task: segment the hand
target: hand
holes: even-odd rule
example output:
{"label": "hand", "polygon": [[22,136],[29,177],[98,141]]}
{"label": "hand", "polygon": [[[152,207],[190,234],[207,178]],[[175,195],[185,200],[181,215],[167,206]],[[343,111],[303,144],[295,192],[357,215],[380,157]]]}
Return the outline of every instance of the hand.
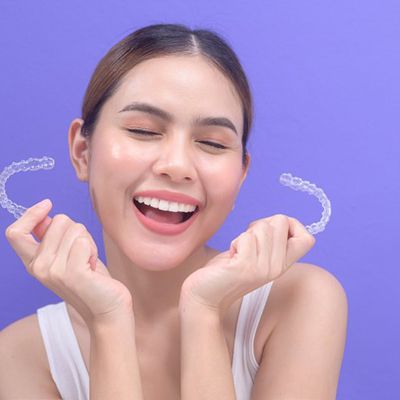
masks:
{"label": "hand", "polygon": [[[49,202],[42,208],[39,203],[30,208],[14,223],[9,226],[6,231],[6,236],[9,242],[26,267],[27,271],[44,285],[70,304],[77,310],[88,325],[95,322],[111,321],[116,317],[132,309],[132,298],[128,289],[119,281],[112,278],[104,264],[97,258],[98,254],[97,247],[93,239],[83,224],[77,223],[65,215],[59,214],[51,218],[47,216],[53,205]],[[32,232],[42,241],[38,243],[32,236]]]}
{"label": "hand", "polygon": [[235,301],[246,294],[278,278],[293,264],[310,250],[315,243],[315,239],[300,222],[293,218],[278,214],[271,217],[260,219],[252,222],[247,230],[231,242],[230,250],[219,254],[208,262],[205,266],[197,270],[184,281],[181,291],[180,305],[193,302],[221,314]]}

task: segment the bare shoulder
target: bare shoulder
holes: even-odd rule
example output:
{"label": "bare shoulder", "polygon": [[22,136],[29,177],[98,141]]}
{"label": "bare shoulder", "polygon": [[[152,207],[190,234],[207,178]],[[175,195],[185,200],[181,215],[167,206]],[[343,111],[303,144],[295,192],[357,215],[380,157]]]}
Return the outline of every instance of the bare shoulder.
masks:
{"label": "bare shoulder", "polygon": [[33,314],[16,321],[0,331],[0,399],[10,399],[14,398],[35,399],[39,398],[54,399],[60,399],[61,397],[51,376],[46,353],[36,314]]}
{"label": "bare shoulder", "polygon": [[339,378],[346,338],[348,307],[347,297],[343,286],[333,274],[321,267],[306,263],[296,263],[273,283],[266,315],[273,314],[273,326],[265,340],[260,365],[255,382],[252,400],[269,398],[318,399],[334,399]]}
{"label": "bare shoulder", "polygon": [[336,296],[345,300],[346,296],[345,291],[342,285],[334,275],[322,267],[313,264],[305,263],[296,263],[275,282],[281,289],[285,291],[289,290],[292,295],[304,294],[306,292],[315,295],[319,297],[322,293],[325,296]]}
{"label": "bare shoulder", "polygon": [[276,280],[272,285],[268,307],[268,314],[270,314],[275,326],[284,319],[288,318],[291,313],[299,314],[303,313],[306,319],[308,314],[318,312],[322,318],[324,312],[328,312],[329,318],[347,318],[347,313],[348,305],[346,293],[342,285],[336,277],[324,268],[313,264],[305,263],[295,263],[292,267]]}
{"label": "bare shoulder", "polygon": [[323,307],[323,302],[325,302],[325,306],[337,307],[338,311],[347,313],[347,297],[344,288],[335,276],[325,269],[316,265],[307,263],[296,263],[277,279],[273,283],[261,322],[265,333],[264,338],[266,342],[276,325],[292,311],[297,312],[300,308],[306,311],[311,311],[310,307]]}
{"label": "bare shoulder", "polygon": [[348,303],[347,302],[347,296],[344,288],[337,278],[327,270],[319,266],[306,263],[298,263],[293,266],[283,282],[283,286],[290,291],[292,298],[296,300],[286,306],[291,307],[298,307],[307,309],[307,305],[315,310],[319,309],[323,311],[324,307],[328,307],[325,311],[335,312],[347,312]]}
{"label": "bare shoulder", "polygon": [[344,288],[340,282],[332,273],[321,267],[311,264],[303,263],[299,263],[294,266],[292,274],[287,277],[289,287],[292,292],[292,299],[286,305],[288,312],[295,312],[300,316],[304,317],[304,321],[311,324],[318,323],[321,331],[325,330],[327,334],[330,328],[337,327],[338,336],[342,336],[347,326],[348,306],[348,299]]}

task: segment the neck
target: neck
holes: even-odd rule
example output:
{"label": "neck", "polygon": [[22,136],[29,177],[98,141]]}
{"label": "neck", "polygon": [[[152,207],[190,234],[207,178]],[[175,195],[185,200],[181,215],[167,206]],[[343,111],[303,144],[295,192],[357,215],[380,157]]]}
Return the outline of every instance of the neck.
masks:
{"label": "neck", "polygon": [[[146,256],[145,251],[141,251],[143,257],[137,256],[139,262],[134,263],[119,247],[103,232],[107,267],[112,277],[123,283],[130,291],[132,295],[135,318],[135,323],[139,326],[148,326],[174,320],[179,317],[178,312],[181,288],[185,279],[196,270],[203,267],[209,260],[217,255],[218,251],[206,246],[200,247],[182,261],[175,264],[170,259],[160,265],[160,257],[163,261],[162,255],[155,257]],[[144,266],[145,260],[151,260],[155,258],[157,262],[147,261]],[[135,254],[139,254],[138,249]]]}

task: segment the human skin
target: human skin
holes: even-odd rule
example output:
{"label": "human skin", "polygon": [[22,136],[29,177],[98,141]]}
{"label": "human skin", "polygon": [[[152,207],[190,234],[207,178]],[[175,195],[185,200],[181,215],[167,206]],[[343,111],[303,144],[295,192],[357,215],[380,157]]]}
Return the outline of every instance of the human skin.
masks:
{"label": "human skin", "polygon": [[[206,246],[206,242],[220,226],[230,211],[247,171],[248,161],[243,167],[241,142],[242,122],[241,103],[229,81],[214,67],[200,57],[170,57],[143,62],[127,74],[116,92],[102,107],[92,139],[89,141],[80,134],[83,121],[79,119],[72,121],[69,133],[70,156],[79,179],[87,182],[95,210],[103,227],[107,270],[101,260],[91,259],[98,254],[96,245],[84,226],[63,215],[48,218],[49,205],[43,210],[32,209],[8,230],[8,237],[18,253],[23,254],[28,270],[44,284],[62,297],[78,311],[76,317],[83,319],[90,332],[90,398],[143,398],[136,348],[135,337],[155,321],[166,329],[179,322],[178,308],[182,283],[192,272],[201,268],[218,252]],[[200,210],[194,223],[182,234],[171,236],[160,235],[149,231],[142,226],[133,213],[133,194],[141,190],[169,190],[187,194],[201,201]],[[119,112],[134,100],[148,103],[168,111],[175,117],[170,123],[136,112]],[[237,135],[225,127],[192,127],[190,121],[196,117],[223,116],[233,121]],[[127,128],[139,128],[157,132],[158,136],[150,138],[132,134]],[[218,150],[203,141],[222,143],[227,149]],[[214,89],[220,94],[212,100],[205,99]],[[108,376],[118,370],[118,380],[107,380]],[[131,300],[125,296],[125,289],[130,293],[133,309],[129,312]],[[39,246],[30,235],[32,231],[41,242]],[[106,314],[99,312],[99,300]],[[116,299],[112,305],[112,293]],[[57,251],[61,247],[61,257]],[[114,340],[117,333],[119,340]]]}
{"label": "human skin", "polygon": [[[240,100],[232,84],[216,67],[200,56],[169,56],[145,61],[136,66],[126,75],[117,91],[103,106],[90,143],[80,133],[83,120],[77,119],[71,123],[69,134],[70,156],[79,179],[87,182],[95,210],[102,224],[107,267],[113,277],[123,283],[132,294],[137,325],[153,320],[159,321],[174,315],[178,310],[181,286],[185,279],[194,271],[200,268],[218,252],[206,246],[206,241],[219,229],[231,210],[247,172],[249,157],[246,165],[242,165],[242,110]],[[182,234],[167,236],[154,233],[143,227],[133,214],[132,201],[135,191],[164,189],[189,195],[201,201],[202,206],[196,221]],[[174,120],[168,123],[156,117],[137,111],[119,112],[133,101],[147,102],[173,114]],[[219,126],[193,127],[190,122],[197,116],[224,116],[232,121],[237,131],[237,135],[228,128]],[[142,136],[127,131],[133,128],[149,130],[162,135],[153,137]],[[227,149],[220,150],[199,142],[207,140],[225,145]]]}
{"label": "human skin", "polygon": [[[246,233],[235,239],[236,260],[232,265],[234,269],[226,268],[223,258],[228,256],[205,246],[206,241],[218,229],[229,213],[246,175],[248,164],[242,165],[240,102],[230,84],[217,69],[203,59],[196,57],[172,57],[151,60],[136,67],[128,74],[115,94],[104,104],[91,143],[79,134],[83,120],[77,119],[71,123],[69,138],[71,158],[79,179],[87,181],[95,209],[103,226],[106,260],[109,282],[122,284],[131,295],[134,309],[115,314],[112,321],[88,324],[91,336],[90,382],[92,398],[143,398],[134,337],[156,321],[165,335],[169,320],[174,320],[179,303],[182,320],[182,368],[181,390],[183,399],[234,398],[233,378],[220,315],[192,298],[212,300],[212,305],[225,303],[228,307],[244,290],[248,291],[276,278],[312,247],[311,237],[299,222],[285,216],[276,216],[253,222]],[[301,362],[290,382],[290,388],[282,373],[269,384],[263,384],[279,367],[281,359],[292,360],[299,355],[294,351],[284,353],[293,336],[283,341],[279,332],[279,340],[270,351],[264,353],[255,385],[260,399],[267,393],[282,393],[282,386],[288,394],[304,392],[307,398],[328,398],[332,399],[335,389],[342,350],[324,343],[314,350],[316,363],[312,372],[304,372],[312,346],[306,340],[295,349],[308,349],[300,355]],[[38,250],[40,261],[36,267],[49,267],[49,255],[53,255],[57,242],[62,244],[64,257],[72,243],[76,260],[80,256],[83,265],[70,258],[68,268],[59,260],[51,264],[48,276],[51,282],[65,286],[64,278],[75,279],[86,276],[85,284],[94,286],[88,263],[89,255],[97,254],[96,246],[85,229],[65,216],[55,216],[49,225],[49,217],[33,230],[34,223],[26,224],[29,213],[8,234],[12,242],[17,245],[22,232],[27,237],[32,230],[41,238],[45,227],[50,227]],[[196,197],[202,204],[196,222],[185,232],[176,236],[164,236],[144,230],[132,212],[132,197],[135,192],[147,189],[167,189]],[[320,320],[309,325],[304,322],[317,313],[308,308],[311,302],[306,304],[306,315],[299,313],[300,307],[293,314],[305,316],[283,331],[298,333],[303,326],[311,326],[320,337],[329,338],[339,312],[326,313],[328,322],[319,332]],[[175,117],[170,123],[138,113],[120,113],[121,109],[134,100],[145,101],[166,110]],[[193,128],[189,121],[196,116],[214,116],[213,109],[218,109],[218,115],[231,119],[239,132],[237,136],[223,128]],[[154,137],[132,135],[127,128],[138,128],[158,132]],[[98,299],[104,302],[103,293],[85,292],[93,306],[98,307]],[[336,287],[326,302],[330,307],[339,304]],[[222,143],[229,149],[216,150],[206,144],[204,140]],[[71,293],[64,298],[68,301],[82,283],[80,278],[77,284],[67,285]],[[305,389],[309,375],[318,373],[322,376]],[[314,290],[292,291],[299,299]],[[339,335],[331,340],[336,345],[344,342]],[[119,368],[118,379],[106,379]],[[110,285],[105,282],[101,289],[108,294]],[[184,302],[181,296],[182,283],[186,284]],[[200,100],[211,93],[213,97],[207,103]],[[320,305],[320,296],[317,302],[312,299],[313,308]],[[299,229],[289,229],[291,221]],[[213,93],[223,98],[218,103]],[[205,394],[201,391],[206,385],[209,389]],[[77,269],[75,276],[68,271]]]}

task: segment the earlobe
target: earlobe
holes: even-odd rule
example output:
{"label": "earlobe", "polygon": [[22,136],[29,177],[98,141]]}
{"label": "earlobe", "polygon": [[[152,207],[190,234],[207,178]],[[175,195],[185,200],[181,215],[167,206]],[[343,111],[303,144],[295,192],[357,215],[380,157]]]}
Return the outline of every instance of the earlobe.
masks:
{"label": "earlobe", "polygon": [[70,159],[73,166],[76,172],[78,179],[85,182],[88,181],[89,150],[88,141],[81,133],[82,126],[84,121],[79,118],[72,120],[70,126],[68,136],[69,149]]}

